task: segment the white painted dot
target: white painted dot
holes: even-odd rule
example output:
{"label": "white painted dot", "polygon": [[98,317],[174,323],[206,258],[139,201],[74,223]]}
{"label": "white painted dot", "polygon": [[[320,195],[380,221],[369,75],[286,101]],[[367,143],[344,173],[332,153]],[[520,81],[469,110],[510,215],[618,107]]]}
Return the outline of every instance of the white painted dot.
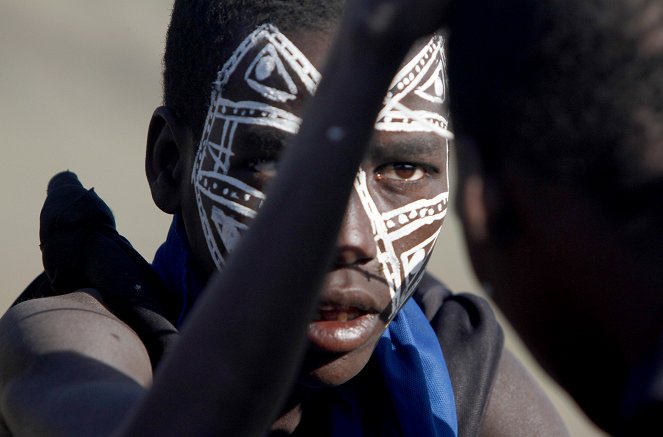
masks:
{"label": "white painted dot", "polygon": [[421,71],[421,67],[418,65],[415,67],[415,71],[418,73]]}
{"label": "white painted dot", "polygon": [[251,196],[249,194],[245,194],[244,196],[244,200],[247,201],[249,201]]}
{"label": "white painted dot", "polygon": [[256,66],[255,73],[258,80],[262,81],[266,79],[271,75],[275,68],[276,64],[275,59],[271,56],[265,56],[261,58]]}
{"label": "white painted dot", "polygon": [[437,97],[441,97],[443,95],[444,91],[444,85],[442,80],[439,76],[435,81],[434,86],[435,93]]}
{"label": "white painted dot", "polygon": [[224,188],[222,193],[224,194],[222,195],[228,195],[229,191],[229,189],[228,188]]}
{"label": "white painted dot", "polygon": [[409,221],[406,215],[404,214],[400,214],[398,217],[399,223],[401,224],[405,224]]}
{"label": "white painted dot", "polygon": [[213,188],[215,191],[218,187],[218,184],[216,183],[217,182],[213,183]]}
{"label": "white painted dot", "polygon": [[392,220],[388,220],[387,223],[387,227],[390,229],[396,226],[394,222]]}
{"label": "white painted dot", "polygon": [[415,75],[413,75],[415,74],[411,72],[408,76],[408,78],[410,81],[414,80]]}
{"label": "white painted dot", "polygon": [[404,86],[402,82],[400,82],[397,84],[397,88],[400,90],[403,90]]}
{"label": "white painted dot", "polygon": [[410,83],[410,79],[406,77],[406,78],[403,79],[403,83],[406,85],[408,85]]}
{"label": "white painted dot", "polygon": [[432,216],[432,214],[433,216],[435,212],[433,208],[432,208],[428,210],[428,215]]}
{"label": "white painted dot", "polygon": [[409,215],[409,218],[412,219],[416,218],[417,217],[417,213],[414,209]]}
{"label": "white painted dot", "polygon": [[342,140],[345,136],[345,132],[344,129],[338,126],[332,126],[327,129],[326,134],[327,139],[332,142],[338,142]]}
{"label": "white painted dot", "polygon": [[425,217],[425,216],[427,212],[428,211],[424,208],[419,211],[419,215],[421,218]]}

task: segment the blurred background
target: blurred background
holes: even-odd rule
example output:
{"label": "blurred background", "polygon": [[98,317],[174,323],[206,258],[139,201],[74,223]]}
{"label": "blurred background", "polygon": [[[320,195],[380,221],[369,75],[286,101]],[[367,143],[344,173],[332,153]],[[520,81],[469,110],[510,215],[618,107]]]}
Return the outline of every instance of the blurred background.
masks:
{"label": "blurred background", "polygon": [[[158,210],[152,202],[144,175],[143,165],[146,130],[152,111],[161,101],[161,59],[171,3],[163,0],[117,0],[110,2],[83,0],[3,0],[0,5],[0,128],[2,157],[0,161],[0,278],[0,312],[4,312],[13,300],[42,269],[38,243],[38,219],[48,181],[56,172],[68,169],[75,171],[86,186],[92,186],[113,209],[119,229],[149,261],[164,237],[171,218]],[[453,289],[481,293],[467,263],[457,219],[453,210],[445,224],[430,269]],[[579,411],[574,403],[541,372],[506,324],[508,344],[542,383],[565,420],[573,436],[603,436]]]}

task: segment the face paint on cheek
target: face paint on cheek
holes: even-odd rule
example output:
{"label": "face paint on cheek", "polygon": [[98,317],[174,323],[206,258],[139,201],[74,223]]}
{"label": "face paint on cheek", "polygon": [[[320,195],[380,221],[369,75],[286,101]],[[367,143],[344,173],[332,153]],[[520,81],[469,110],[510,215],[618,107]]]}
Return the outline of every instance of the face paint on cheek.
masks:
{"label": "face paint on cheek", "polygon": [[233,251],[250,222],[256,215],[265,198],[264,193],[239,179],[229,176],[234,147],[243,147],[235,144],[237,131],[247,125],[260,126],[277,129],[289,133],[297,133],[302,120],[283,106],[286,102],[308,97],[313,94],[320,79],[320,74],[300,50],[272,25],[266,24],[257,28],[243,40],[219,71],[211,96],[211,102],[192,172],[192,179],[201,225],[211,258],[219,270],[225,263],[225,258]]}
{"label": "face paint on cheek", "polygon": [[420,199],[388,212],[380,212],[368,188],[366,172],[360,169],[355,180],[354,187],[371,224],[377,250],[377,258],[389,289],[392,303],[388,320],[391,320],[414,291],[421,278],[441,228],[442,222],[446,215],[448,200],[448,190],[430,199]]}

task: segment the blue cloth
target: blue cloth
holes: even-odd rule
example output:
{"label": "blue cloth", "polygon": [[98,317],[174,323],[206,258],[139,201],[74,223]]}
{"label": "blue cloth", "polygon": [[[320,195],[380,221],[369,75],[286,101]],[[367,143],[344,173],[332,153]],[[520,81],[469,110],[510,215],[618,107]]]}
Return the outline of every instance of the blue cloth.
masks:
{"label": "blue cloth", "polygon": [[382,369],[388,389],[392,394],[403,435],[410,436],[439,436],[449,437],[457,435],[457,417],[452,385],[438,338],[422,311],[413,299],[409,299],[389,325],[379,341],[375,351],[376,357]]}
{"label": "blue cloth", "polygon": [[176,325],[179,328],[188,312],[204,287],[204,283],[195,272],[193,265],[182,218],[176,214],[170,227],[166,240],[157,250],[152,266],[166,286],[178,295],[183,303]]}
{"label": "blue cloth", "polygon": [[[392,321],[379,340],[375,353],[394,406],[401,435],[417,437],[455,437],[457,433],[457,417],[452,385],[439,342],[435,333],[416,302],[410,299]],[[156,252],[153,267],[167,286],[179,293],[184,303],[178,324],[183,320],[202,290],[204,285],[195,274],[181,217],[175,216],[166,240]],[[356,409],[356,403],[347,403],[343,406],[339,405],[334,412],[333,434],[345,437],[362,435],[361,412]]]}

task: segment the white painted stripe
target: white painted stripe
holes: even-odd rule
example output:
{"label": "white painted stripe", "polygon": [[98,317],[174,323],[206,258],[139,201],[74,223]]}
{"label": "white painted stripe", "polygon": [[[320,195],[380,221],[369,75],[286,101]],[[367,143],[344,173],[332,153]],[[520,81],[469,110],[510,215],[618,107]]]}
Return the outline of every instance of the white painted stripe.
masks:
{"label": "white painted stripe", "polygon": [[414,210],[418,210],[427,207],[435,206],[442,202],[447,203],[449,196],[449,191],[444,191],[446,192],[441,193],[433,198],[429,199],[421,199],[408,204],[402,207],[386,212],[381,215],[383,220],[387,220],[392,219],[397,216],[401,214],[407,214]]}
{"label": "white painted stripe", "polygon": [[240,180],[230,176],[221,174],[211,171],[200,171],[199,173],[204,177],[221,181],[229,184],[257,198],[264,200],[265,196],[263,192],[247,184]]}
{"label": "white painted stripe", "polygon": [[227,207],[231,210],[249,218],[253,218],[257,215],[257,211],[221,196],[213,193],[209,190],[203,187],[201,184],[197,183],[196,185],[198,189],[204,195],[211,200],[217,203]]}

